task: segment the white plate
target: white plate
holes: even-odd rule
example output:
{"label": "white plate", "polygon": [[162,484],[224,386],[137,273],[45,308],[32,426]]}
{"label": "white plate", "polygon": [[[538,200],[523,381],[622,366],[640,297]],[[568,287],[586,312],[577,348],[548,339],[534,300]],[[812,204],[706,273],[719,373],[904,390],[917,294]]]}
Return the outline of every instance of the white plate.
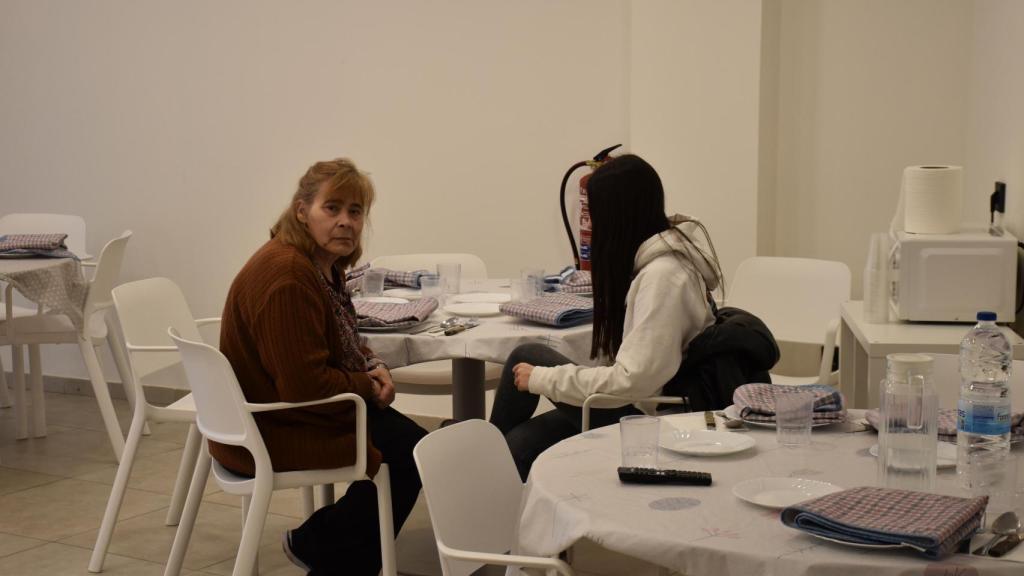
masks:
{"label": "white plate", "polygon": [[511,295],[507,293],[469,293],[455,295],[450,298],[453,303],[495,303],[499,304],[511,301]]}
{"label": "white plate", "polygon": [[[955,444],[940,441],[937,445],[937,468],[955,468],[957,463],[957,448]],[[877,458],[878,456],[878,444],[874,444],[869,449],[869,454]]]}
{"label": "white plate", "polygon": [[358,327],[358,332],[390,332],[403,331],[418,326],[420,326],[430,321],[428,319],[421,322],[416,322],[414,321],[392,326],[364,326]]}
{"label": "white plate", "polygon": [[410,300],[417,300],[422,298],[421,290],[412,288],[393,288],[382,291],[385,296],[402,298]]}
{"label": "white plate", "polygon": [[735,484],[732,489],[733,494],[738,498],[756,505],[777,509],[781,509],[808,500],[843,490],[839,486],[826,482],[797,478],[755,478]]}
{"label": "white plate", "polygon": [[408,299],[388,296],[377,296],[373,297],[357,298],[356,300],[361,302],[374,303],[406,304],[410,302]]}
{"label": "white plate", "polygon": [[[747,420],[740,417],[739,409],[734,405],[728,405],[722,412],[729,418],[743,421],[745,423],[750,425],[771,428],[775,428],[776,426],[774,422],[763,422]],[[835,422],[820,422],[812,424],[812,428],[814,428],[842,423],[842,421],[837,421]]]}
{"label": "white plate", "polygon": [[673,428],[667,437],[661,437],[660,446],[671,451],[687,455],[707,456],[731,454],[745,450],[755,445],[755,441],[751,436],[738,433],[706,430],[681,430]]}
{"label": "white plate", "polygon": [[492,316],[500,314],[498,303],[484,303],[466,302],[464,303],[457,303],[446,305],[443,310],[450,314],[461,316],[473,317]]}

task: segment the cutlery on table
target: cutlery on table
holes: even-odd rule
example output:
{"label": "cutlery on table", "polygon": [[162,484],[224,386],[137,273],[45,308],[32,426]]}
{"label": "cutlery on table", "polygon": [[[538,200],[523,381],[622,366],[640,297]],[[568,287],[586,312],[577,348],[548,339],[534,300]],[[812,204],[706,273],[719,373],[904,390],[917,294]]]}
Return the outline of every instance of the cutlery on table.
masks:
{"label": "cutlery on table", "polygon": [[711,411],[704,411],[704,417],[706,424],[707,430],[717,430],[717,425],[715,420],[714,415]]}
{"label": "cutlery on table", "polygon": [[1024,538],[1024,533],[1019,532],[1010,535],[989,549],[989,556],[998,558],[1006,555],[1016,547]]}
{"label": "cutlery on table", "polygon": [[973,554],[978,555],[987,555],[992,547],[1001,540],[1008,537],[1018,535],[1021,528],[1021,523],[1019,518],[1016,513],[1012,511],[1008,511],[1001,514],[994,520],[990,528],[993,537],[982,547],[974,551]]}
{"label": "cutlery on table", "polygon": [[740,420],[735,419],[731,418],[721,411],[714,413],[719,417],[723,418],[725,427],[730,429],[739,430],[746,430],[745,424]]}

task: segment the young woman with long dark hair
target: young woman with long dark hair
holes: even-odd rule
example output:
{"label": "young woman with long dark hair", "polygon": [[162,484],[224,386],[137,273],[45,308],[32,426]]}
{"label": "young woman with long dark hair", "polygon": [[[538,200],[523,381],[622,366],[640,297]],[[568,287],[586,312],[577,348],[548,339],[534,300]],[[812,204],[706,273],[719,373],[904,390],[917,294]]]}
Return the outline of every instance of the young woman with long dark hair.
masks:
{"label": "young woman with long dark hair", "polygon": [[[601,358],[606,365],[595,367],[580,366],[548,346],[537,344],[520,345],[506,361],[490,419],[505,435],[523,480],[537,456],[550,446],[581,431],[581,404],[593,393],[609,393],[637,400],[658,394],[680,368],[690,341],[715,321],[709,295],[721,282],[721,271],[715,258],[705,253],[665,215],[663,186],[657,172],[645,161],[636,155],[625,155],[608,161],[594,172],[588,183],[588,197],[592,228],[592,273],[594,293],[594,325],[590,358]],[[591,419],[594,427],[615,423],[621,416],[640,413],[629,402],[620,407],[592,410]],[[557,409],[532,418],[541,394],[554,402]]]}

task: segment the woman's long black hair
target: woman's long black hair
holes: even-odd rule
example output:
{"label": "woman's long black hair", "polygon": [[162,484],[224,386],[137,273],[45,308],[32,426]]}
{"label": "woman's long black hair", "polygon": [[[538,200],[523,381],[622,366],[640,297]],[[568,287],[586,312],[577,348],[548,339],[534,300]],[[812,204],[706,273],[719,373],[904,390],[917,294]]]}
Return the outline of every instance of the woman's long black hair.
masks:
{"label": "woman's long black hair", "polygon": [[626,297],[633,275],[634,258],[640,245],[649,238],[672,227],[665,214],[663,185],[660,178],[652,166],[636,155],[623,155],[607,162],[594,171],[587,184],[588,202],[592,228],[591,254],[594,297],[594,326],[592,340],[591,359],[601,354],[614,359],[622,341]]}

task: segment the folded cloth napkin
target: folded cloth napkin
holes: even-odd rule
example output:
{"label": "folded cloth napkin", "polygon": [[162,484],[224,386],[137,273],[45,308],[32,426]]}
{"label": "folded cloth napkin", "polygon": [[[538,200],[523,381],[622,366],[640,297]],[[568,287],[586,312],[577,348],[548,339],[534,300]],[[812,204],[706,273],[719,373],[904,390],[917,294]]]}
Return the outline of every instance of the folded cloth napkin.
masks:
{"label": "folded cloth napkin", "polygon": [[[939,409],[937,421],[938,436],[941,441],[956,442],[957,430],[957,410],[950,408]],[[1018,442],[1024,439],[1024,412],[1011,414],[1011,442]],[[870,409],[865,412],[865,418],[869,424],[877,430],[880,428],[880,409]]]}
{"label": "folded cloth napkin", "polygon": [[818,424],[841,422],[847,420],[844,399],[841,393],[833,387],[819,384],[800,386],[790,386],[765,383],[751,383],[736,388],[733,395],[733,402],[739,410],[741,418],[753,422],[775,422],[775,395],[796,392],[812,392],[814,396],[813,413],[813,423]]}
{"label": "folded cloth napkin", "polygon": [[499,310],[507,315],[557,327],[568,327],[590,322],[593,316],[593,301],[588,298],[571,294],[556,293],[543,296],[524,302],[509,302],[500,305]]}
{"label": "folded cloth napkin", "polygon": [[585,293],[590,293],[593,291],[591,271],[576,271],[565,280],[562,284],[561,291],[564,293],[576,294]]}
{"label": "folded cloth napkin", "polygon": [[438,306],[438,301],[430,296],[406,303],[391,303],[373,302],[357,299],[353,300],[357,316],[358,327],[389,328],[402,328],[411,326],[424,322]]}
{"label": "folded cloth napkin", "polygon": [[[385,271],[385,288],[407,287],[420,288],[420,279],[424,274],[432,274],[429,270],[403,271],[398,271],[380,268],[375,269]],[[350,292],[355,291],[361,284],[361,280],[366,271],[370,269],[370,264],[368,263],[348,271],[346,278],[346,286]]]}
{"label": "folded cloth napkin", "polygon": [[77,258],[74,254],[67,249],[64,242],[67,237],[66,233],[47,233],[45,234],[10,234],[0,236],[0,257],[49,257],[62,258],[66,257]]}
{"label": "folded cloth napkin", "polygon": [[979,527],[988,500],[987,496],[964,498],[929,493],[874,487],[859,487],[838,492],[794,505],[783,510],[780,520],[788,526],[831,539],[858,544],[905,545],[924,553],[929,558],[941,558],[954,552],[962,541],[971,537]]}

